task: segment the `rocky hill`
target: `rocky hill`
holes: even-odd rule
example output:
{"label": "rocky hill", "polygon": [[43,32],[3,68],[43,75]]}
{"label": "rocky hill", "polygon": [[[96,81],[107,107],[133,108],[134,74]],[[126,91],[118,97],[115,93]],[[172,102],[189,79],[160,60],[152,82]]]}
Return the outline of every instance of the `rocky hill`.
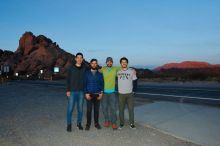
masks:
{"label": "rocky hill", "polygon": [[22,36],[19,41],[19,45],[16,51],[14,52],[0,50],[0,65],[9,65],[12,73],[18,72],[20,76],[21,75],[26,75],[37,76],[42,69],[44,72],[45,76],[51,76],[53,73],[53,67],[57,67],[61,68],[59,73],[61,76],[65,76],[65,74],[69,65],[74,62],[74,55],[68,53],[59,47],[59,45],[55,42],[54,42],[50,39],[42,35],[36,36],[31,32],[25,32]]}

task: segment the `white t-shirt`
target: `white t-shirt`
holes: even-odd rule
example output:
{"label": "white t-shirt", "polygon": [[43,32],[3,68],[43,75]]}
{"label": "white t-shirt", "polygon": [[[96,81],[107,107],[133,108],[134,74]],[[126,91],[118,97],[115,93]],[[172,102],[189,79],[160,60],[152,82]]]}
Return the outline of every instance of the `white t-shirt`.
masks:
{"label": "white t-shirt", "polygon": [[125,94],[132,93],[133,85],[133,80],[136,80],[137,78],[135,73],[133,69],[129,68],[128,69],[124,71],[125,70],[121,70],[117,72],[118,82],[118,92],[122,94]]}

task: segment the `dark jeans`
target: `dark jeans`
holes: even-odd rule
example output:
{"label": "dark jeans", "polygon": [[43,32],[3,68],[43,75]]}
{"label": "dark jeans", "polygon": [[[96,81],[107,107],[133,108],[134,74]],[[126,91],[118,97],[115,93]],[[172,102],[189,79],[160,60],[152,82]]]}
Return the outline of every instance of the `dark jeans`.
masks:
{"label": "dark jeans", "polygon": [[97,124],[99,123],[99,114],[100,100],[97,100],[97,97],[100,95],[96,94],[91,94],[89,95],[93,98],[90,100],[86,100],[87,102],[87,123],[86,125],[90,126],[91,124],[91,120],[92,108],[94,105],[94,123]]}

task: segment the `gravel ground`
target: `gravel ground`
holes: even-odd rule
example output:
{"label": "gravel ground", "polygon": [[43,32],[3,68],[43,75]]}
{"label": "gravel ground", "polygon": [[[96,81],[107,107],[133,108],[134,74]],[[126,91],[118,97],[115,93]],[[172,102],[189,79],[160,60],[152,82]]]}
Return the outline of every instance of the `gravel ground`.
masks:
{"label": "gravel ground", "polygon": [[[42,85],[24,84],[21,82],[15,82],[9,83],[0,84],[0,145],[3,146],[135,146],[196,146],[198,145],[174,137],[163,133],[158,130],[148,127],[136,123],[137,129],[132,131],[128,126],[121,130],[113,130],[110,128],[102,128],[101,130],[97,130],[92,125],[90,131],[80,131],[74,126],[71,133],[66,132],[66,111],[67,101],[64,88],[52,86]],[[141,103],[136,102],[136,106],[143,104],[143,103],[150,104],[150,102],[139,100]],[[104,122],[102,114],[100,116],[100,123]],[[75,111],[73,118],[77,117]],[[84,121],[83,125],[85,125],[85,116]],[[73,124],[76,125],[75,120]]]}

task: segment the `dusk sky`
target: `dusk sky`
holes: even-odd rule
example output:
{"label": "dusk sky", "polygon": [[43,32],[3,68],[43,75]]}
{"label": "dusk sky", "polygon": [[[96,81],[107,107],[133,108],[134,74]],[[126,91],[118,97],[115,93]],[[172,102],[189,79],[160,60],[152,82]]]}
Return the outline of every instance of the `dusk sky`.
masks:
{"label": "dusk sky", "polygon": [[92,58],[98,58],[100,65],[104,64],[106,57],[112,56],[117,66],[121,57],[126,56],[130,62],[130,66],[145,67],[152,68],[166,63],[175,62],[179,62],[188,60],[195,61],[205,61],[214,64],[220,64],[220,0],[0,0],[0,49],[15,51],[18,46],[18,42],[23,33],[30,30],[35,35],[44,35],[48,37],[58,44],[63,49],[73,54],[81,52],[85,55],[85,59],[89,61]]}

